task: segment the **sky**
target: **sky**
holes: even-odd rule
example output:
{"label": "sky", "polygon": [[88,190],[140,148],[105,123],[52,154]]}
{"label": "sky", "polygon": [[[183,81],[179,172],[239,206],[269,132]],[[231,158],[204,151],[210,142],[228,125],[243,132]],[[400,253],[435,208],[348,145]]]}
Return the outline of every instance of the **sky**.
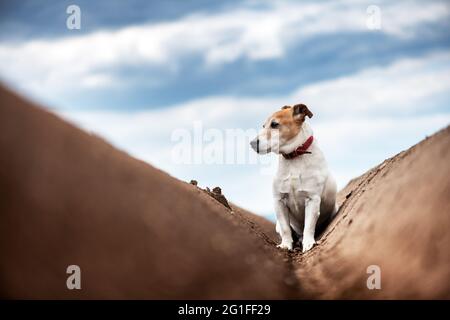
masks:
{"label": "sky", "polygon": [[[229,200],[260,215],[274,219],[271,186],[277,163],[276,155],[256,156],[247,145],[268,116],[283,106],[305,103],[315,115],[310,121],[317,142],[325,154],[331,171],[342,189],[349,180],[448,125],[450,121],[450,3],[446,1],[194,1],[87,1],[22,0],[0,2],[0,81],[78,126],[107,140],[120,149],[184,181],[197,180],[200,186],[220,187]],[[66,12],[68,5],[77,5],[80,10],[80,29],[69,29],[66,23],[71,14]]]}

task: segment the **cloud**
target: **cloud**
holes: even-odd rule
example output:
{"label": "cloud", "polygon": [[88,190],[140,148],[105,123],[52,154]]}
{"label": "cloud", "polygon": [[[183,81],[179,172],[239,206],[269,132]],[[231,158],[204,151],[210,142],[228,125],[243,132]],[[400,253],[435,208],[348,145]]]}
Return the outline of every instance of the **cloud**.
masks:
{"label": "cloud", "polygon": [[[300,100],[313,106],[319,113],[334,117],[346,117],[350,114],[363,114],[367,115],[406,111],[411,112],[423,110],[428,106],[427,98],[435,94],[446,93],[450,88],[450,52],[447,51],[429,55],[424,58],[410,58],[403,59],[385,68],[380,67],[367,69],[355,75],[344,76],[339,78],[309,85],[301,88],[293,94],[294,101]],[[416,104],[410,102],[415,100]]]}
{"label": "cloud", "polygon": [[[444,52],[413,59],[403,59],[385,67],[372,68],[350,75],[332,80],[319,82],[294,90],[290,95],[283,97],[239,97],[223,96],[202,98],[163,109],[137,112],[87,111],[63,111],[61,115],[87,129],[98,133],[133,155],[149,162],[183,180],[198,179],[201,184],[211,186],[220,184],[227,196],[238,204],[259,213],[268,215],[272,213],[270,174],[263,175],[261,169],[270,166],[271,170],[276,163],[276,156],[270,156],[262,163],[226,165],[184,165],[174,163],[171,153],[174,143],[171,139],[172,131],[179,129],[186,129],[192,132],[195,121],[201,121],[204,128],[214,128],[224,132],[229,128],[257,129],[269,114],[283,105],[306,101],[316,115],[311,120],[316,136],[341,187],[350,179],[387,158],[408,147],[450,123],[449,105],[439,105],[442,101],[436,97],[445,96],[444,103],[449,103],[450,79],[450,54]],[[241,141],[223,151],[234,153],[249,152],[248,143]]]}
{"label": "cloud", "polygon": [[[50,95],[75,89],[98,88],[113,88],[118,85],[127,85],[127,80],[117,75],[116,71],[121,68],[130,67],[142,68],[146,66],[175,73],[184,59],[194,56],[199,57],[203,64],[203,68],[217,68],[240,59],[254,61],[281,59],[292,45],[304,42],[317,35],[347,32],[374,32],[367,29],[366,24],[367,15],[366,8],[370,3],[356,1],[344,2],[303,2],[285,1],[255,5],[249,4],[238,6],[230,10],[212,14],[192,14],[174,21],[129,26],[114,30],[103,30],[80,36],[47,40],[33,40],[21,43],[0,43],[0,73],[4,79],[38,95]],[[418,2],[398,3],[382,2],[380,6],[382,15],[382,28],[379,32],[401,38],[413,37],[417,28],[426,23],[433,23],[449,16],[449,7],[444,3],[436,2],[424,4]]]}
{"label": "cloud", "polygon": [[[223,128],[259,126],[275,108],[288,104],[303,102],[310,106],[316,115],[312,120],[321,119],[343,120],[356,117],[389,116],[393,114],[409,114],[423,111],[435,102],[431,97],[442,94],[447,95],[450,89],[450,52],[439,52],[419,58],[405,58],[385,67],[369,68],[355,74],[315,83],[295,89],[291,94],[281,97],[276,96],[259,98],[255,97],[214,96],[197,99],[172,106],[151,111],[129,112],[75,111],[70,114],[77,114],[84,123],[96,124],[95,116],[104,117],[106,121],[105,126],[112,124],[120,128],[119,136],[139,135],[145,132],[155,136],[172,131],[196,120],[202,120],[208,127]],[[160,121],[154,122],[154,119],[170,119],[170,122]],[[129,121],[123,122],[126,117]],[[131,124],[128,128],[125,123]]]}

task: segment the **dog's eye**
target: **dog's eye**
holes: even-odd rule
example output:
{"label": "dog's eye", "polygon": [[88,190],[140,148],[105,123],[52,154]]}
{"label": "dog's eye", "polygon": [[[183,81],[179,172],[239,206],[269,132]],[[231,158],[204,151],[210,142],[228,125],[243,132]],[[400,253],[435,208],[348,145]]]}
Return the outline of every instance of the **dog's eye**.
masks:
{"label": "dog's eye", "polygon": [[280,124],[274,121],[272,123],[271,121],[271,126],[270,124],[271,128],[276,129],[274,128],[278,128],[279,125]]}

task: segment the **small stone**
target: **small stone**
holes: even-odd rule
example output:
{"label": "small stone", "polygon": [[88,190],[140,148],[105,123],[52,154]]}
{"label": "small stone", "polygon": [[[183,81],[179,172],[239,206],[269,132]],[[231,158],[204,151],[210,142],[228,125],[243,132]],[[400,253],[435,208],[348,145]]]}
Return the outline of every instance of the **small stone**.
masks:
{"label": "small stone", "polygon": [[191,180],[190,183],[191,184],[195,186],[199,185],[197,184],[199,183],[195,180]]}

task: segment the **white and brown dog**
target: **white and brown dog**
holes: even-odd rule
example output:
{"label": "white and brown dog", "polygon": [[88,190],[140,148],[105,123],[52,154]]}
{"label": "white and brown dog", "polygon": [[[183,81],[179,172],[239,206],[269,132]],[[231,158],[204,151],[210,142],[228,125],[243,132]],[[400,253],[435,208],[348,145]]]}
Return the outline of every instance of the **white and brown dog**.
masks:
{"label": "white and brown dog", "polygon": [[298,235],[301,242],[303,252],[310,250],[315,244],[315,234],[316,226],[321,226],[331,220],[337,212],[336,197],[336,183],[328,169],[326,161],[313,136],[313,132],[305,118],[314,116],[305,104],[299,104],[292,107],[286,106],[269,117],[257,137],[250,143],[252,148],[258,153],[262,154],[273,152],[280,154],[278,171],[273,183],[273,194],[277,219],[276,230],[281,236],[280,248],[292,250],[293,246],[293,239],[292,230]]}

